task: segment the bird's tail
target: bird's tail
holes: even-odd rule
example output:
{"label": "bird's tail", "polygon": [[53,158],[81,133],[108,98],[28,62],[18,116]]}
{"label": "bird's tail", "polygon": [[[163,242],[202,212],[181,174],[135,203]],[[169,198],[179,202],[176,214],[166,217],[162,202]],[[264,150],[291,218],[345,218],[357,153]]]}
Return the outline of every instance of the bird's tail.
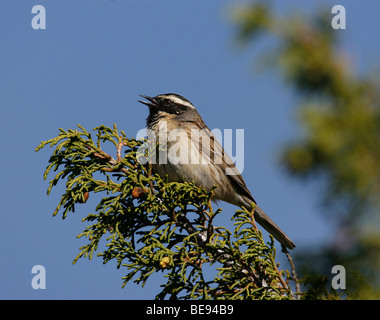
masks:
{"label": "bird's tail", "polygon": [[256,205],[255,208],[254,215],[255,219],[262,227],[276,238],[281,244],[290,249],[296,248],[295,247],[295,245],[283,231],[267,216],[261,208]]}

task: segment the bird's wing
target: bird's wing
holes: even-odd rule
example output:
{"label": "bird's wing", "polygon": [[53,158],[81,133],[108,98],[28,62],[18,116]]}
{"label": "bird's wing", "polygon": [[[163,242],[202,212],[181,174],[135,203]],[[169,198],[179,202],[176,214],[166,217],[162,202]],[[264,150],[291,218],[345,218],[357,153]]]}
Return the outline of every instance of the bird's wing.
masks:
{"label": "bird's wing", "polygon": [[204,139],[200,139],[200,151],[208,157],[210,157],[210,161],[215,163],[216,166],[219,166],[226,175],[227,169],[229,174],[227,176],[240,194],[245,196],[249,199],[256,203],[252,195],[248,189],[242,176],[229,156],[225,152],[222,146],[202,120],[201,134],[206,138]]}

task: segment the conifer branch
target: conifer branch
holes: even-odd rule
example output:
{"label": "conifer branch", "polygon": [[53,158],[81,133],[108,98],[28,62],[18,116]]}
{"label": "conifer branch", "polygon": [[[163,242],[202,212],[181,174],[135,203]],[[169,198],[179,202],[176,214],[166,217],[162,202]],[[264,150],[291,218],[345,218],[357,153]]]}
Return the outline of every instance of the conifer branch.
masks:
{"label": "conifer branch", "polygon": [[[91,134],[79,125],[79,130],[60,130],[60,134],[54,138],[43,142],[35,149],[37,151],[48,145],[55,148],[44,174],[45,180],[52,171],[58,172],[50,182],[48,193],[61,180],[66,180],[66,189],[54,212],[54,216],[61,210],[64,219],[70,211],[75,212],[75,205],[85,203],[91,193],[104,193],[93,213],[89,214],[81,220],[89,224],[78,237],[88,238],[88,243],[82,246],[74,262],[83,257],[91,259],[96,251],[105,263],[112,260],[117,261],[118,267],[124,267],[127,273],[123,278],[123,287],[131,280],[144,286],[154,272],[164,272],[162,291],[157,294],[156,299],[172,298],[191,299],[293,299],[290,285],[282,278],[286,273],[279,271],[275,259],[275,249],[272,241],[266,244],[260,231],[256,228],[252,213],[246,210],[238,210],[233,217],[236,227],[234,233],[222,226],[213,226],[214,218],[221,213],[221,209],[213,210],[211,203],[213,191],[209,192],[191,183],[168,183],[157,175],[153,175],[149,164],[141,164],[138,160],[144,142],[129,138],[114,125],[113,129],[103,126],[94,129],[97,138],[94,142]],[[116,149],[116,156],[112,157],[101,149],[103,143],[112,143]],[[205,270],[204,265],[215,268],[219,274],[215,277],[210,276]],[[101,239],[106,236],[106,246],[100,249]],[[99,180],[99,174],[105,178]]]}

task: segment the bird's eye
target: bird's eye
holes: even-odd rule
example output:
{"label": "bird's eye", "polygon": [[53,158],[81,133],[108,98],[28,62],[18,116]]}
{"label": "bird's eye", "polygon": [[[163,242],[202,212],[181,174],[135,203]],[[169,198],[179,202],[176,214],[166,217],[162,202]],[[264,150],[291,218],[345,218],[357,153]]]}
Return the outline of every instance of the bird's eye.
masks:
{"label": "bird's eye", "polygon": [[165,101],[165,105],[169,106],[173,105],[173,102],[171,100],[167,99]]}

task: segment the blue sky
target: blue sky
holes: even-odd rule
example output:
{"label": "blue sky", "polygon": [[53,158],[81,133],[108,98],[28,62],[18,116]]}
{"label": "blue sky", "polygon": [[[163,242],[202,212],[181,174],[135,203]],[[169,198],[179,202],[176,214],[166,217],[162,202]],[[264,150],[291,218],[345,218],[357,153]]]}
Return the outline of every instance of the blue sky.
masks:
{"label": "blue sky", "polygon": [[[59,216],[51,217],[63,189],[63,185],[56,188],[49,197],[45,194],[49,183],[41,178],[52,149],[33,152],[39,142],[56,136],[59,128],[70,129],[80,124],[89,130],[101,124],[109,126],[115,123],[131,137],[146,124],[147,108],[137,102],[139,94],[152,95],[175,91],[192,101],[210,128],[245,130],[245,164],[243,176],[257,202],[301,249],[331,241],[333,228],[319,205],[321,190],[314,184],[303,184],[288,177],[277,164],[281,147],[301,132],[294,115],[296,98],[276,73],[253,73],[252,62],[260,48],[248,47],[242,50],[236,46],[234,25],[231,18],[231,6],[239,1],[177,1],[65,0],[57,1],[3,0],[1,6],[3,14],[0,20],[0,92],[2,155],[0,159],[1,185],[0,241],[1,245],[0,299],[152,299],[157,292],[163,274],[156,274],[143,288],[131,283],[121,290],[123,268],[117,270],[114,263],[103,265],[101,259],[81,260],[74,266],[72,262],[84,240],[75,238],[86,226],[80,220],[95,209],[96,201],[94,197],[63,221]],[[342,46],[358,72],[378,72],[380,47],[378,40],[380,4],[376,1],[353,1],[324,1],[329,9],[334,4],[344,4],[347,12],[347,30],[341,31]],[[322,5],[320,1],[278,1],[272,1],[278,13],[297,8],[301,12],[311,12]],[[47,17],[47,30],[33,30],[31,8],[36,4],[45,5]],[[33,265],[43,265],[46,270],[46,290],[34,290],[31,285]],[[217,222],[231,225],[230,217],[236,208],[222,203],[223,214]]]}

